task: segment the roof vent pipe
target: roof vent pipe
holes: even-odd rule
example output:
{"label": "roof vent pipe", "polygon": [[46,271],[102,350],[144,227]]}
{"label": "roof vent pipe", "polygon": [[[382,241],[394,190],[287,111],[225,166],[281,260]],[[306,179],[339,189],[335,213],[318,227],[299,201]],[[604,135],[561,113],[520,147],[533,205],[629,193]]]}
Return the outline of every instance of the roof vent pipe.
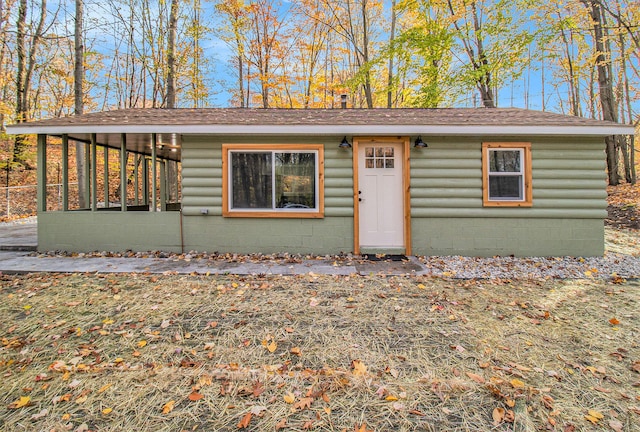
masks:
{"label": "roof vent pipe", "polygon": [[341,109],[346,109],[347,107],[347,96],[346,94],[342,94],[341,97]]}

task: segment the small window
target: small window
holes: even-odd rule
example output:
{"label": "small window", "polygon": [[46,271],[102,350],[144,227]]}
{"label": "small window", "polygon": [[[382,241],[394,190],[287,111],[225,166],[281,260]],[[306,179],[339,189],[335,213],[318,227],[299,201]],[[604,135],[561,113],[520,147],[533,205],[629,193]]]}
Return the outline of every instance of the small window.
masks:
{"label": "small window", "polygon": [[319,145],[224,145],[223,150],[223,215],[230,217],[289,217],[312,218],[323,217],[323,147]]}
{"label": "small window", "polygon": [[483,206],[532,206],[531,178],[531,162],[530,143],[483,143],[482,155],[483,161]]}

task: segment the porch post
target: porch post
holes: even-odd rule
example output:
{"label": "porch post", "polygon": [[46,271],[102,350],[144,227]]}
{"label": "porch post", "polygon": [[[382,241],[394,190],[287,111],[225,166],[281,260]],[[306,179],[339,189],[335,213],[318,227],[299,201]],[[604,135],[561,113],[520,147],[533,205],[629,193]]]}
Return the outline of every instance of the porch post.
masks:
{"label": "porch post", "polygon": [[121,211],[127,211],[127,169],[127,161],[126,138],[126,134],[122,133],[121,135],[120,158],[120,178],[121,186],[120,190],[121,200]]}
{"label": "porch post", "polygon": [[103,161],[103,165],[104,197],[105,208],[108,208],[110,206],[109,201],[109,171],[108,158],[109,160],[108,153],[108,148],[105,144],[103,154],[104,154]]}
{"label": "porch post", "polygon": [[43,134],[38,134],[37,139],[37,208],[37,212],[46,212],[47,206],[47,154],[46,156],[47,148],[47,136]]}
{"label": "porch post", "polygon": [[134,202],[136,206],[139,205],[139,200],[140,196],[139,189],[139,164],[141,163],[140,156],[139,154],[135,153],[134,154],[134,181],[135,195]]}
{"label": "porch post", "polygon": [[142,185],[143,205],[149,205],[149,178],[148,159],[143,155],[141,155],[143,163],[142,168],[142,179],[143,183]]}
{"label": "porch post", "polygon": [[91,211],[97,211],[97,141],[96,134],[92,132],[91,137],[91,147],[90,151],[91,171]]}
{"label": "porch post", "polygon": [[69,203],[68,194],[69,190],[68,163],[68,135],[63,133],[62,138],[62,211],[68,211]]}
{"label": "porch post", "polygon": [[166,211],[166,205],[167,201],[166,196],[167,189],[166,168],[166,160],[162,159],[160,162],[160,207],[162,211]]}
{"label": "porch post", "polygon": [[84,202],[87,209],[91,207],[90,201],[91,193],[91,179],[90,175],[91,167],[91,144],[84,144],[84,157],[85,161],[84,166]]}
{"label": "porch post", "polygon": [[154,132],[152,135],[152,162],[151,160],[152,166],[151,170],[152,178],[152,205],[151,203],[152,208],[151,211],[156,212],[157,196],[157,147],[157,136]]}
{"label": "porch post", "polygon": [[176,175],[175,175],[173,180],[175,181],[175,201],[176,203],[180,202],[180,185],[179,176],[180,178],[179,164],[176,160],[171,162],[175,165],[175,171]]}

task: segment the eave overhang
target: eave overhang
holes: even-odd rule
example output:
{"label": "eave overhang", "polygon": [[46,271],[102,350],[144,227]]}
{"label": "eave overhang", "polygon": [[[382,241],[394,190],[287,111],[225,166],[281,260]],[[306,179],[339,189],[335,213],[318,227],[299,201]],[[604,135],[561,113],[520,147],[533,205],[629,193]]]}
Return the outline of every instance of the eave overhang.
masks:
{"label": "eave overhang", "polygon": [[340,135],[407,135],[460,136],[569,136],[602,137],[614,135],[632,135],[635,131],[633,125],[582,125],[552,126],[528,125],[457,125],[453,124],[443,125],[398,124],[388,125],[383,124],[353,125],[338,124],[330,125],[202,125],[179,124],[171,125],[117,125],[39,125],[33,124],[16,124],[7,126],[7,134],[42,134],[58,136],[65,134],[72,136],[91,134],[155,134],[238,136],[242,135],[261,136],[291,136],[312,135],[317,136]]}

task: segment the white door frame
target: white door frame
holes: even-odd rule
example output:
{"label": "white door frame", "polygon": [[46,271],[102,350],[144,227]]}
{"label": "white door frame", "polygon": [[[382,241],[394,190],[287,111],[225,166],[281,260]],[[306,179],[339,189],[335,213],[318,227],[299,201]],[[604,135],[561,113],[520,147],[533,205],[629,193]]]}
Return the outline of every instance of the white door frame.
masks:
{"label": "white door frame", "polygon": [[385,143],[398,143],[403,144],[402,149],[402,174],[404,213],[404,252],[407,256],[411,254],[411,229],[410,206],[410,137],[406,136],[391,136],[365,137],[353,137],[353,183],[354,187],[353,191],[354,211],[354,254],[360,254],[360,223],[359,200],[359,146],[368,144]]}

